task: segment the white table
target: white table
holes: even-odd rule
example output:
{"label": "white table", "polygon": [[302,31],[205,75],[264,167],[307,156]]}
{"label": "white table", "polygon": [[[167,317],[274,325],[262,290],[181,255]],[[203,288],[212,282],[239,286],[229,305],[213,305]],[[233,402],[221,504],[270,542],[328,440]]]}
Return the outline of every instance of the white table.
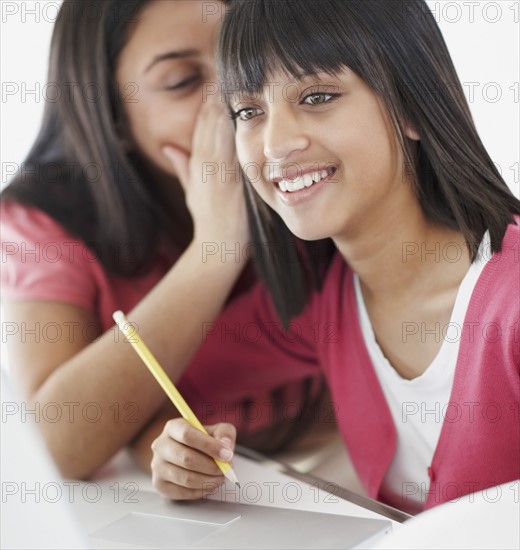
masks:
{"label": "white table", "polygon": [[[390,520],[393,531],[403,527],[398,520],[408,516],[365,497],[359,497],[331,484],[298,472],[284,471],[287,467],[271,460],[259,461],[259,454],[252,458],[236,454],[233,462],[235,471],[240,481],[241,489],[237,488],[228,482],[209,498],[226,502],[308,511],[366,518]],[[130,513],[142,511],[157,500],[150,478],[137,468],[125,452],[121,452],[89,482],[81,483],[76,489],[76,493],[84,496],[75,500],[75,510],[85,531],[93,533],[106,524],[108,518],[111,523],[121,520]],[[109,549],[122,548],[134,548],[120,543],[115,544],[105,540],[101,541],[97,539],[93,541],[97,548]],[[340,497],[340,493],[344,497],[351,497],[360,502],[353,502]],[[88,503],[89,498],[96,502]],[[370,539],[371,545],[376,539]]]}

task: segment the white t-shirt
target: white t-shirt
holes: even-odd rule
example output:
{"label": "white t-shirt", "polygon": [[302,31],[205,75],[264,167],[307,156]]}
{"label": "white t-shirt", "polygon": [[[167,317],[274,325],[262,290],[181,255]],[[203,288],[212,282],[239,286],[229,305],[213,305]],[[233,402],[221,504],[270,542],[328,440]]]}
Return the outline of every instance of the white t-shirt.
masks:
{"label": "white t-shirt", "polygon": [[443,341],[439,352],[423,374],[411,380],[403,379],[389,362],[376,341],[361,291],[358,275],[354,273],[354,281],[359,320],[365,344],[389,407],[397,432],[397,442],[396,453],[383,481],[381,492],[387,502],[410,513],[416,513],[422,510],[430,483],[428,472],[440,434],[447,405],[450,399],[462,330],[469,302],[477,281],[490,256],[490,240],[487,231],[480,246],[477,259],[472,263],[459,288],[449,324],[433,333],[425,334],[425,338],[438,338]]}

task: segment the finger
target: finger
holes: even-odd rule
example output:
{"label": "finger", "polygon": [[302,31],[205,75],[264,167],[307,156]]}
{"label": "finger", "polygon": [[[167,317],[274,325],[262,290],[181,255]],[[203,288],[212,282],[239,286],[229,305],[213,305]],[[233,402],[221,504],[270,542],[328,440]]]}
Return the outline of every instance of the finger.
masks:
{"label": "finger", "polygon": [[214,129],[214,120],[213,120],[215,109],[214,104],[205,102],[201,107],[198,113],[196,122],[194,128],[192,139],[192,152],[197,150],[197,148],[202,148],[205,150],[212,144],[215,138]]}
{"label": "finger", "polygon": [[236,429],[232,424],[226,423],[219,423],[214,425],[206,426],[206,429],[210,435],[222,443],[226,447],[232,450],[234,450],[236,439],[237,434]]}
{"label": "finger", "polygon": [[194,133],[192,149],[191,169],[198,170],[204,162],[213,163],[217,169],[217,177],[211,177],[212,185],[216,185],[219,181],[223,183],[228,179],[239,180],[239,176],[233,172],[239,170],[235,152],[234,131],[227,116],[218,105],[205,105]]}
{"label": "finger", "polygon": [[163,154],[168,158],[174,169],[179,179],[181,184],[185,191],[189,181],[189,156],[184,152],[172,146],[164,146],[162,150]]}
{"label": "finger", "polygon": [[177,419],[168,422],[165,427],[166,433],[173,439],[177,441],[210,457],[218,459],[222,461],[230,461],[233,456],[233,452],[231,448],[220,441],[192,426],[185,421],[180,421]]}
{"label": "finger", "polygon": [[203,100],[202,104],[202,108],[205,108],[207,106],[213,106],[217,107],[221,109],[227,109],[227,103],[221,91],[217,90],[216,89],[215,93],[210,93],[206,94]]}
{"label": "finger", "polygon": [[192,500],[201,499],[205,494],[203,490],[197,489],[190,489],[173,484],[160,479],[154,481],[153,484],[154,488],[162,495],[172,500]]}
{"label": "finger", "polygon": [[166,434],[157,439],[152,448],[154,453],[152,462],[159,460],[165,461],[181,468],[202,474],[209,475],[221,475],[221,471],[216,464],[213,458],[199,451],[181,443]]}
{"label": "finger", "polygon": [[232,122],[226,113],[221,113],[218,117],[216,123],[215,135],[217,136],[216,145],[218,149],[218,153],[219,157],[225,159],[230,165],[228,169],[233,168],[233,162],[236,162],[235,145],[235,131]]}
{"label": "finger", "polygon": [[219,475],[207,475],[185,469],[160,459],[155,459],[152,464],[152,471],[156,479],[165,481],[183,487],[190,489],[206,490],[210,487],[215,489],[223,483],[225,479],[219,470]]}
{"label": "finger", "polygon": [[221,130],[220,126],[223,121],[230,122],[228,118],[227,113],[218,102],[207,102],[201,108],[194,131],[193,144],[197,144],[200,148],[211,155],[215,155],[221,146]]}

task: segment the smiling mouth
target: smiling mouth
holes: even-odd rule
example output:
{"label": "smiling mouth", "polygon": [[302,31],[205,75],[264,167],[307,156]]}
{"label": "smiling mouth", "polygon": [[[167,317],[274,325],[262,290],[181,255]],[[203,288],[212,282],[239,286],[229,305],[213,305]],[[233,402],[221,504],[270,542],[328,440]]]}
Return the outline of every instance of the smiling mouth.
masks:
{"label": "smiling mouth", "polygon": [[292,193],[311,187],[332,175],[336,172],[336,168],[332,167],[329,168],[308,173],[291,180],[287,180],[283,179],[276,183],[275,183],[282,192],[287,193]]}

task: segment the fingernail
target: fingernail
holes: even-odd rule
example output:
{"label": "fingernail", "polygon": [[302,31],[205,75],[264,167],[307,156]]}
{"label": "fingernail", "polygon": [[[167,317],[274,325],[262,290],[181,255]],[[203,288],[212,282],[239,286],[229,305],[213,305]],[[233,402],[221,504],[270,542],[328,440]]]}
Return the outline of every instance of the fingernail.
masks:
{"label": "fingernail", "polygon": [[162,149],[162,153],[166,156],[171,159],[173,156],[171,147],[168,146],[164,146]]}
{"label": "fingernail", "polygon": [[222,437],[224,438],[219,439],[225,446],[231,449],[233,449],[234,444],[232,440],[231,439],[227,437]]}
{"label": "fingernail", "polygon": [[233,452],[229,449],[225,448],[221,448],[220,452],[219,450],[219,455],[222,460],[227,461],[231,460],[231,459],[233,456]]}

